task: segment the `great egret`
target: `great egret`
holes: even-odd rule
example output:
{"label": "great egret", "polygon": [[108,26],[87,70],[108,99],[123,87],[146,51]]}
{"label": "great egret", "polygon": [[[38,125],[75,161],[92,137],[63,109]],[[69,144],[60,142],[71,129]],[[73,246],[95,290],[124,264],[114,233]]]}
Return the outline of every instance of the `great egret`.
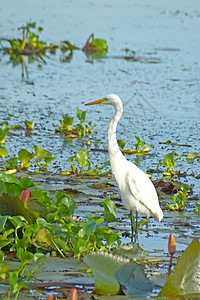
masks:
{"label": "great egret", "polygon": [[106,97],[101,99],[90,102],[84,105],[95,105],[93,104],[110,105],[115,108],[115,113],[113,118],[110,122],[108,128],[107,134],[108,144],[108,149],[112,172],[115,176],[118,185],[121,198],[126,208],[130,211],[131,221],[131,227],[132,231],[131,242],[133,242],[133,234],[134,230],[133,217],[132,210],[136,211],[136,221],[134,242],[136,242],[138,233],[138,213],[144,214],[148,217],[153,216],[155,220],[161,221],[163,217],[163,213],[159,205],[157,193],[153,184],[147,175],[134,164],[128,161],[122,153],[119,148],[116,137],[116,130],[118,122],[122,115],[123,111],[123,105],[121,100],[116,94],[111,94]]}

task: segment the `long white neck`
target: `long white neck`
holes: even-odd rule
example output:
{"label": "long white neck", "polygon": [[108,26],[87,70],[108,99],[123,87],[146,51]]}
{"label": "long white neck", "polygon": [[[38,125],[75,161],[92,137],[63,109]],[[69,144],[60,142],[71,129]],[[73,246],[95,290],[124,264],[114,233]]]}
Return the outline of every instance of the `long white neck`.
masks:
{"label": "long white neck", "polygon": [[117,110],[116,108],[115,114],[113,118],[110,122],[108,128],[108,149],[110,160],[111,165],[113,173],[115,174],[115,167],[120,163],[118,162],[122,162],[126,159],[122,153],[118,145],[116,135],[116,130],[118,122],[122,115],[123,111],[123,109]]}

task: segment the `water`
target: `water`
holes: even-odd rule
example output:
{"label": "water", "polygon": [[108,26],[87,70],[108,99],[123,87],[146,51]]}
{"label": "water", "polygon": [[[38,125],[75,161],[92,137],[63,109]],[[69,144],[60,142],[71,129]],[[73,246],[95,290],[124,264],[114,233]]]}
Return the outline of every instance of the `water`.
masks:
{"label": "water", "polygon": [[[1,122],[7,121],[9,126],[17,124],[24,126],[24,119],[35,122],[34,135],[26,137],[23,130],[15,131],[15,135],[7,137],[5,145],[11,158],[23,147],[32,152],[34,143],[49,151],[57,158],[48,168],[55,176],[69,167],[68,158],[82,148],[81,140],[70,141],[55,134],[53,123],[58,126],[63,114],[75,117],[77,107],[84,111],[84,103],[103,97],[110,93],[117,93],[124,102],[124,113],[117,130],[118,137],[126,140],[126,149],[134,147],[136,135],[152,146],[149,155],[142,158],[138,166],[145,171],[150,168],[155,168],[168,152],[174,151],[183,157],[177,161],[175,169],[187,173],[187,177],[179,179],[193,187],[193,192],[199,203],[200,181],[194,177],[200,173],[199,160],[195,159],[193,163],[188,164],[185,159],[188,152],[199,152],[200,112],[199,54],[200,42],[199,38],[200,12],[200,1],[168,1],[167,4],[159,0],[151,2],[147,1],[91,1],[71,0],[47,1],[11,1],[1,3],[0,12],[0,25],[1,37],[13,38],[21,36],[17,28],[31,20],[44,28],[40,38],[48,43],[56,43],[62,40],[68,40],[82,49],[90,33],[94,33],[96,38],[105,38],[108,44],[107,58],[88,63],[85,54],[80,50],[74,51],[72,59],[69,63],[61,63],[59,54],[45,59],[47,64],[38,63],[28,64],[29,80],[21,80],[21,66],[13,68],[7,56],[2,57],[0,65],[0,116]],[[176,217],[170,212],[164,212],[165,217],[161,226],[153,220],[150,224],[150,230],[154,237],[146,238],[145,232],[141,232],[141,241],[145,249],[167,251],[167,237],[171,231],[175,232],[179,241],[178,250],[183,251],[200,228],[192,226],[194,207],[191,214],[190,203],[186,204],[185,216],[191,227],[187,235],[188,229],[180,224],[181,233],[172,222],[181,215],[177,213]],[[106,135],[107,125],[113,114],[112,108],[90,107],[87,114],[87,121],[92,120],[96,127],[93,133],[94,139],[100,139],[99,147],[107,149]],[[108,153],[90,151],[91,165],[108,160]],[[141,61],[135,62],[122,59],[125,54],[124,47],[136,51],[136,57],[140,57]],[[91,192],[91,188],[84,187],[85,196],[75,198],[80,204],[78,211],[80,215],[85,213],[84,200]],[[125,217],[125,229],[130,228],[129,219]],[[182,146],[160,143],[169,140]],[[122,209],[118,215],[121,219],[127,211]],[[153,233],[154,226],[160,230],[156,237]],[[161,174],[155,173],[151,178],[156,179],[160,178]],[[136,157],[130,156],[127,158],[134,162]],[[195,214],[196,225],[200,221]],[[99,210],[102,208],[99,197]],[[63,189],[67,182],[62,182]],[[80,190],[84,184],[80,182]],[[93,198],[97,191],[93,190]],[[52,189],[47,183],[46,188]],[[41,181],[36,176],[35,181]],[[128,239],[122,239],[125,244]],[[4,165],[0,159],[0,166]],[[157,63],[148,63],[150,60]],[[114,192],[117,196],[117,187]],[[114,179],[108,178],[114,183]],[[56,183],[53,190],[57,188]]]}

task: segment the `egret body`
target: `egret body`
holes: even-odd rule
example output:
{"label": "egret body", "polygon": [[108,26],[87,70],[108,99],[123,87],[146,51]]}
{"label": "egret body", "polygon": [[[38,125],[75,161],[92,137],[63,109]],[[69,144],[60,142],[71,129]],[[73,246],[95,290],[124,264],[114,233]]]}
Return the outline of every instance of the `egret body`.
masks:
{"label": "egret body", "polygon": [[119,148],[116,136],[116,130],[118,122],[122,115],[123,111],[123,105],[121,100],[116,94],[111,94],[106,97],[95,101],[90,102],[84,105],[95,105],[93,104],[110,105],[115,108],[115,113],[113,118],[110,122],[108,128],[107,134],[108,142],[108,149],[110,161],[113,173],[117,181],[122,201],[126,208],[130,211],[131,219],[131,225],[132,231],[131,242],[133,242],[133,236],[134,230],[133,217],[132,212],[136,210],[136,224],[134,242],[136,242],[138,233],[138,213],[144,214],[148,217],[153,216],[155,220],[161,221],[163,217],[163,213],[160,207],[158,199],[157,193],[153,184],[147,175],[134,164],[128,161],[123,154]]}

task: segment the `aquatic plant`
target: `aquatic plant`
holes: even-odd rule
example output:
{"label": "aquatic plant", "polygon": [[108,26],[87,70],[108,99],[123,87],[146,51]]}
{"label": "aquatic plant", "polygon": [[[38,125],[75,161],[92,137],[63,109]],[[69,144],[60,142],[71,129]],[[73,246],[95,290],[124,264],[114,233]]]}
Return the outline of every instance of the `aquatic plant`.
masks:
{"label": "aquatic plant", "polygon": [[140,140],[140,138],[136,136],[135,135],[136,141],[135,146],[135,150],[131,149],[124,149],[125,147],[125,141],[121,139],[117,140],[119,147],[123,150],[121,151],[125,154],[136,154],[138,155],[143,154],[147,154],[149,152],[151,145],[149,144],[148,143],[146,147],[145,145],[146,143],[144,141]]}
{"label": "aquatic plant", "polygon": [[69,171],[65,171],[60,174],[65,175],[74,175],[72,174],[90,175],[94,176],[98,174],[99,175],[105,175],[105,173],[101,173],[103,169],[107,169],[109,165],[110,165],[108,161],[104,162],[100,167],[100,162],[97,163],[94,169],[92,167],[91,169],[91,164],[89,160],[89,151],[86,150],[86,149],[82,149],[78,151],[76,155],[71,156],[69,159],[70,167]]}
{"label": "aquatic plant", "polygon": [[19,180],[12,175],[5,174],[4,172],[0,172],[0,186],[1,190],[0,201],[0,209],[1,213],[0,220],[0,249],[7,251],[17,251],[20,247],[26,250],[30,248],[35,252],[39,252],[41,248],[45,252],[57,251],[62,256],[72,255],[75,257],[80,258],[90,252],[102,250],[109,251],[114,244],[120,245],[119,233],[102,224],[106,220],[101,216],[96,216],[91,214],[87,214],[85,220],[73,218],[72,216],[77,206],[76,201],[72,199],[70,195],[56,191],[54,199],[49,200],[48,192],[40,189],[28,178],[24,178]]}
{"label": "aquatic plant", "polygon": [[[57,49],[61,49],[60,50],[63,56],[60,61],[65,61],[69,60],[72,56],[73,50],[78,48],[70,43],[69,41],[62,41],[56,44],[51,42],[48,46],[47,42],[39,40],[40,35],[43,30],[42,26],[36,26],[36,22],[27,22],[27,24],[18,28],[18,30],[22,31],[22,38],[15,38],[11,39],[3,38],[0,39],[0,44],[2,48],[0,50],[2,50],[4,55],[6,54],[10,56],[10,60],[13,64],[13,67],[20,65],[22,66],[22,78],[24,78],[25,72],[28,79],[28,71],[24,56],[28,57],[28,62],[33,63],[31,62],[38,61],[46,64],[44,57],[47,58],[46,54],[47,50],[50,54],[55,54]],[[71,52],[67,55],[65,53],[69,51]],[[8,42],[9,48],[7,45]],[[40,64],[37,65],[40,66]]]}
{"label": "aquatic plant", "polygon": [[4,144],[7,136],[8,135],[11,128],[4,123],[0,129],[0,145]]}
{"label": "aquatic plant", "polygon": [[94,34],[92,33],[88,38],[82,50],[86,55],[88,60],[86,61],[92,63],[93,61],[93,59],[99,59],[106,56],[108,48],[108,47],[107,43],[105,39],[94,38]]}
{"label": "aquatic plant", "polygon": [[[78,108],[77,107],[76,116],[79,120],[79,124],[78,122],[75,126],[74,123],[74,118],[67,115],[63,115],[63,119],[61,120],[60,121],[61,125],[58,129],[54,123],[53,125],[55,129],[56,133],[63,134],[68,138],[74,138],[87,136],[91,134],[96,125],[92,126],[92,121],[90,121],[87,123],[85,123],[86,115],[87,111],[82,111]],[[74,125],[73,127],[71,126]]]}
{"label": "aquatic plant", "polygon": [[170,260],[168,272],[168,276],[169,276],[171,272],[172,262],[173,256],[176,250],[176,243],[175,238],[173,234],[174,233],[171,233],[168,240],[168,251],[170,255]]}
{"label": "aquatic plant", "polygon": [[180,169],[179,171],[175,171],[174,169],[175,165],[175,163],[178,159],[182,157],[183,156],[176,157],[175,159],[175,154],[176,153],[172,152],[165,155],[165,159],[161,161],[161,164],[167,168],[167,171],[163,172],[163,175],[167,177],[169,177],[178,176],[180,172]]}
{"label": "aquatic plant", "polygon": [[34,125],[33,121],[25,120],[26,131],[27,130],[32,130],[34,126]]}
{"label": "aquatic plant", "polygon": [[166,203],[168,207],[170,210],[174,210],[176,209],[180,211],[184,210],[185,206],[185,202],[187,198],[188,194],[188,192],[190,189],[190,187],[186,184],[179,184],[181,185],[176,184],[175,185],[177,192],[171,198],[173,201],[174,205],[169,205],[171,204]]}
{"label": "aquatic plant", "polygon": [[33,165],[37,165],[38,166],[40,171],[45,170],[46,170],[49,164],[55,159],[49,151],[41,148],[37,145],[34,145],[35,153],[33,152],[29,152],[29,151],[25,149],[21,149],[18,153],[18,157],[13,157],[8,160],[5,159],[8,155],[6,148],[0,148],[0,156],[3,160],[5,164],[5,166],[7,170],[6,172],[12,174],[10,173],[14,173],[23,169],[27,169],[31,166]]}

